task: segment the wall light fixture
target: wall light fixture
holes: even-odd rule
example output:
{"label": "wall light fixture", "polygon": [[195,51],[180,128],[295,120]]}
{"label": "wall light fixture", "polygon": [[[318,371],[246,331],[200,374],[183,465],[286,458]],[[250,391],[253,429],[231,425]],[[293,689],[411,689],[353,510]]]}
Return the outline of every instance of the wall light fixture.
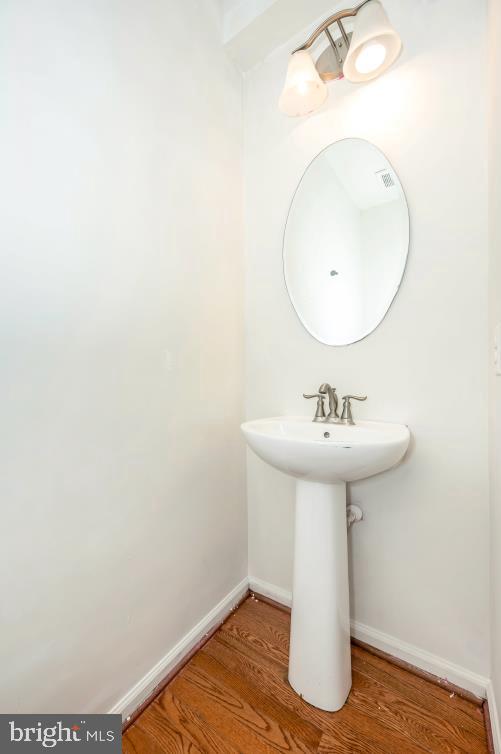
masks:
{"label": "wall light fixture", "polygon": [[[325,20],[310,36],[302,46],[293,51],[289,63],[285,85],[279,100],[279,110],[292,117],[302,116],[312,112],[321,106],[327,97],[327,89],[326,82],[344,77],[353,82],[365,82],[377,77],[390,67],[400,54],[402,47],[400,37],[391,25],[379,0],[366,0],[355,8],[339,11]],[[329,46],[320,56],[315,64],[308,50],[323,32],[329,40]],[[341,20],[355,17],[353,32],[347,32]],[[336,23],[340,34],[338,39],[331,33],[330,28]]]}

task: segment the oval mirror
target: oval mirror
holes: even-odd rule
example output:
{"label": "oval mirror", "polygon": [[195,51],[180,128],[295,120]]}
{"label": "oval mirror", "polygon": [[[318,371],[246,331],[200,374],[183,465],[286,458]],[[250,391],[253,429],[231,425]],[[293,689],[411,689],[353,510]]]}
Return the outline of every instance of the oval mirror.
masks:
{"label": "oval mirror", "polygon": [[409,217],[406,199],[398,177],[388,161],[378,148],[363,139],[347,138],[328,146],[310,163],[295,192],[288,215],[284,237],[284,271],[287,289],[297,315],[308,332],[325,345],[346,345],[361,340],[373,331],[383,320],[400,286],[406,263],[409,244]]}

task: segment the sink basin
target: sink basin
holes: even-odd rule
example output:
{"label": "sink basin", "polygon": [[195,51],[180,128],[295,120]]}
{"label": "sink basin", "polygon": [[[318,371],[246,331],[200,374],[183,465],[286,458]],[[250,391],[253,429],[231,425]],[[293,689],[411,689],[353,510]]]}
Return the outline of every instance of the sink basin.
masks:
{"label": "sink basin", "polygon": [[409,445],[410,433],[405,425],[365,420],[354,425],[315,423],[304,417],[277,417],[243,423],[242,430],[249,446],[263,461],[296,479],[296,505],[292,612],[289,660],[289,682],[299,695],[309,703],[324,710],[337,711],[343,706],[351,687],[350,625],[346,509],[346,484],[388,470],[402,460]]}
{"label": "sink basin", "polygon": [[405,453],[409,443],[410,434],[406,425],[371,421],[359,422],[355,425],[315,423],[304,417],[278,417],[247,422],[242,425],[242,430],[250,447],[260,458],[279,470],[297,478],[326,483],[355,481],[385,471],[399,462]]}

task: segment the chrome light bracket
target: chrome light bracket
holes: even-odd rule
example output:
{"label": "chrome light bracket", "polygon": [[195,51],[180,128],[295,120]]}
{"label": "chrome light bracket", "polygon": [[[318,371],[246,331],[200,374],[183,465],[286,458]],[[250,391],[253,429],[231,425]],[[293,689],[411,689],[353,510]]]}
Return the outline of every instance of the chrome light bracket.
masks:
{"label": "chrome light bracket", "polygon": [[362,7],[372,0],[364,0],[359,5],[353,8],[340,11],[330,16],[318,26],[308,38],[304,44],[293,50],[292,54],[301,50],[308,50],[319,36],[325,32],[329,32],[329,27],[336,23],[338,24],[342,36],[347,44],[348,40],[348,36],[346,33],[342,24],[343,19],[355,17]]}
{"label": "chrome light bracket", "polygon": [[352,35],[352,32],[347,33],[348,45],[343,36],[334,39],[327,28],[325,32],[329,40],[329,44],[319,57],[315,63],[318,72],[322,80],[326,82],[343,78],[343,65],[347,55]]}
{"label": "chrome light bracket", "polygon": [[[325,33],[329,41],[329,47],[323,51],[315,65],[321,77],[324,81],[328,81],[341,78],[343,77],[343,66],[350,44],[352,33],[347,33],[344,28],[342,20],[355,17],[360,9],[371,0],[364,0],[360,4],[353,8],[340,11],[332,15],[317,27],[304,44],[294,50],[292,54],[301,50],[308,50],[321,34]],[[335,40],[330,31],[330,27],[336,23],[342,36]]]}

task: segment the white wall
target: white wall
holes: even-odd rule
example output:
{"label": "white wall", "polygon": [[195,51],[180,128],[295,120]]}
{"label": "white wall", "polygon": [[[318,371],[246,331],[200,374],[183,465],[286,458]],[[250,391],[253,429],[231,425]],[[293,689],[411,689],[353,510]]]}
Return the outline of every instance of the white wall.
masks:
{"label": "white wall", "polygon": [[[483,675],[489,672],[487,373],[487,206],[485,53],[486,35],[485,3],[474,0],[384,0],[386,8],[405,45],[405,53],[391,72],[369,84],[357,87],[344,81],[331,85],[329,101],[317,114],[301,120],[284,118],[276,106],[285,75],[288,53],[307,36],[308,28],[247,75],[245,90],[246,304],[247,349],[246,380],[248,418],[312,412],[300,395],[327,380],[342,392],[368,393],[368,402],[356,405],[355,416],[408,423],[414,437],[407,461],[396,470],[352,486],[351,499],[362,506],[366,519],[350,533],[352,615],[359,621]],[[399,176],[407,196],[411,220],[410,256],[403,285],[388,316],[374,333],[358,344],[341,348],[322,346],[303,330],[288,299],[282,278],[281,239],[290,199],[306,165],[327,144],[350,135],[370,140],[386,154]],[[292,481],[248,453],[249,549],[251,575],[287,590],[291,588],[294,485]]]}
{"label": "white wall", "polygon": [[65,0],[4,0],[0,5],[0,386],[2,405],[0,457],[2,622],[0,711],[106,711],[247,573],[247,557],[243,443],[239,434],[242,401],[241,154],[241,80],[222,52],[220,22],[210,1],[96,0],[69,3]]}
{"label": "white wall", "polygon": [[[494,338],[494,328],[497,323],[501,323],[501,135],[501,52],[499,48],[499,39],[501,32],[501,0],[489,0],[490,61],[489,166],[489,219],[490,241],[489,271],[490,297],[489,359],[491,380],[490,385],[490,442],[491,496],[491,600],[492,678],[499,714],[501,712],[501,521],[501,376],[496,376],[492,363],[492,345]],[[498,744],[501,748],[501,739]]]}

